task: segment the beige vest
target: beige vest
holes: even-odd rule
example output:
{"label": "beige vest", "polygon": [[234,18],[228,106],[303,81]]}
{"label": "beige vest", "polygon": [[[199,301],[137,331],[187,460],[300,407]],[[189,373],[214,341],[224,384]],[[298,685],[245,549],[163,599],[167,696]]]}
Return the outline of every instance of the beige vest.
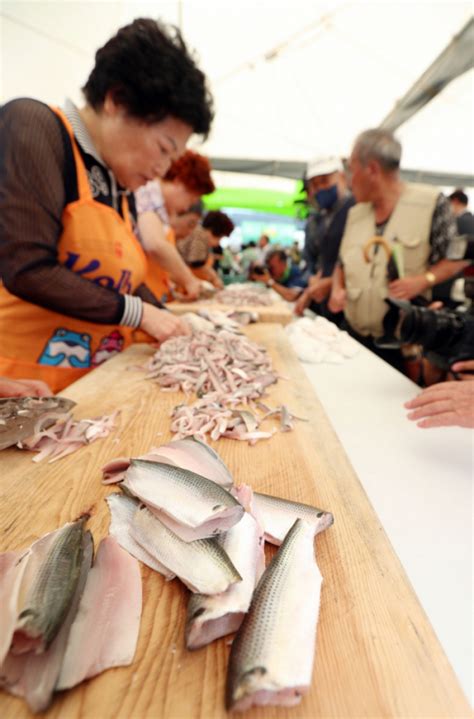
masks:
{"label": "beige vest", "polygon": [[[350,209],[341,245],[340,254],[343,264],[347,296],[345,315],[348,322],[360,335],[380,337],[383,333],[383,319],[388,309],[384,299],[388,296],[387,255],[383,248],[379,246],[377,253],[374,245],[369,250],[370,262],[366,262],[363,251],[366,242],[376,234],[376,225],[372,203],[359,203]],[[430,251],[429,241],[433,214],[439,193],[435,187],[416,184],[406,184],[399,200],[384,230],[383,237],[392,247],[395,242],[400,243],[403,257],[404,276],[426,273]]]}

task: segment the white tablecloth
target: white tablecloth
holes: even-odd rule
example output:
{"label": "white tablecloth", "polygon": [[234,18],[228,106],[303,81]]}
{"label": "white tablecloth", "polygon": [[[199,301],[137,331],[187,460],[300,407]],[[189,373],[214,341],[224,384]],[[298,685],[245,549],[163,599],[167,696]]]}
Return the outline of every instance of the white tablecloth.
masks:
{"label": "white tablecloth", "polygon": [[473,431],[457,428],[421,429],[407,419],[403,403],[421,391],[417,386],[362,346],[358,355],[339,364],[302,364],[305,369],[398,556],[466,693],[472,702],[472,525]]}

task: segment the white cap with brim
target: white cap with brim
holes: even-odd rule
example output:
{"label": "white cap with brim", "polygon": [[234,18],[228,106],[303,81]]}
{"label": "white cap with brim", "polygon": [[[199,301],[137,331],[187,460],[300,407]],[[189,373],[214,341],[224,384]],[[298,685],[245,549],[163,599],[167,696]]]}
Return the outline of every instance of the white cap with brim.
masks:
{"label": "white cap with brim", "polygon": [[306,179],[308,180],[315,177],[330,174],[337,171],[342,171],[343,167],[341,159],[335,156],[329,157],[318,157],[309,161],[306,168]]}

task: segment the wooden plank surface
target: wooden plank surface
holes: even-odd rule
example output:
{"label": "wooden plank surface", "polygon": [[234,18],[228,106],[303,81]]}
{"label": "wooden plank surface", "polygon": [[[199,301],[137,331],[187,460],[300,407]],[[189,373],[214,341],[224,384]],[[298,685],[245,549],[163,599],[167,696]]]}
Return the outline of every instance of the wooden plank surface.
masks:
{"label": "wooden plank surface", "polygon": [[[315,504],[334,513],[336,524],[316,539],[316,553],[323,581],[315,666],[311,691],[297,708],[258,708],[245,713],[250,719],[399,717],[403,719],[470,716],[470,709],[432,629],[343,450],[280,327],[261,324],[248,328],[248,334],[268,347],[278,371],[287,378],[269,390],[269,404],[287,403],[294,412],[309,419],[309,423],[298,422],[293,432],[281,433],[254,446],[227,439],[214,443],[238,481],[251,483],[258,490]],[[100,484],[100,467],[112,457],[136,455],[169,439],[169,410],[183,395],[162,393],[131,366],[144,361],[152,352],[146,345],[136,345],[71,386],[64,394],[78,402],[75,417],[92,417],[122,408],[119,431],[54,464],[33,464],[29,453],[13,449],[0,453],[0,551],[23,547],[92,506],[93,514],[90,524],[96,543],[108,533],[109,517],[104,497],[114,489]],[[142,565],[144,604],[136,659],[130,667],[110,670],[70,691],[57,696],[46,716],[61,719],[158,719],[216,719],[226,716],[223,699],[229,645],[227,637],[195,653],[184,648],[184,625],[187,591],[177,580],[167,584],[162,577]],[[0,691],[0,716],[10,719],[31,716],[23,702]]]}
{"label": "wooden plank surface", "polygon": [[196,312],[201,309],[212,311],[226,312],[233,311],[257,313],[259,317],[259,321],[265,323],[278,323],[284,325],[288,324],[292,321],[293,317],[291,305],[283,301],[278,301],[271,305],[267,306],[262,305],[258,306],[239,306],[223,304],[210,301],[200,301],[188,303],[174,301],[165,306],[175,314],[181,315],[187,312]]}

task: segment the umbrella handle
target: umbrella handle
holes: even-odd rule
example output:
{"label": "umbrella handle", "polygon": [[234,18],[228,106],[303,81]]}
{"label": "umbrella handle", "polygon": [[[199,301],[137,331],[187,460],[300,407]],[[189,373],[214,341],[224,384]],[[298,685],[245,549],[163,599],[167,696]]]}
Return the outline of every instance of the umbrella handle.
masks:
{"label": "umbrella handle", "polygon": [[385,251],[387,256],[387,261],[389,261],[392,253],[391,247],[385,238],[376,236],[369,239],[365,244],[363,248],[363,252],[366,263],[370,263],[369,249],[374,245],[381,245]]}

